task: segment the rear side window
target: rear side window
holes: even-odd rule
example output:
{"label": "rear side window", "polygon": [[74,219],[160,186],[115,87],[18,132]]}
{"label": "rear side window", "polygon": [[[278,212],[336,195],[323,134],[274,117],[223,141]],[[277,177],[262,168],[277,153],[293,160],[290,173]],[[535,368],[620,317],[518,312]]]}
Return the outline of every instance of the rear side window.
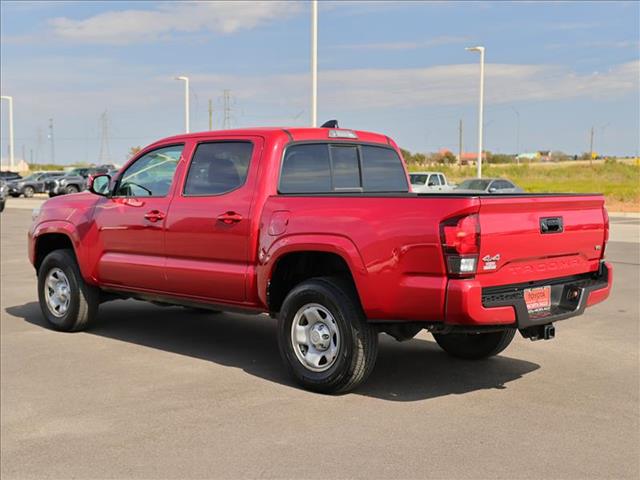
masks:
{"label": "rear side window", "polygon": [[199,144],[193,156],[184,188],[184,195],[219,195],[236,189],[243,185],[246,179],[249,165],[252,156],[253,146],[251,142],[220,142],[216,143],[207,143]]}
{"label": "rear side window", "polygon": [[330,193],[343,191],[360,192],[409,192],[407,180],[400,158],[394,150],[389,148],[364,145],[355,145],[303,144],[288,147],[283,160],[279,188],[280,193]]}

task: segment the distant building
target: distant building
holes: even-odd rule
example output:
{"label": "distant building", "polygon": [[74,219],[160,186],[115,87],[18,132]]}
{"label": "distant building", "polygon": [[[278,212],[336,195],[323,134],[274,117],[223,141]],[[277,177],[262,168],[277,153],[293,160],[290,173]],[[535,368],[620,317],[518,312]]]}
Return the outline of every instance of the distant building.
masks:
{"label": "distant building", "polygon": [[5,158],[0,159],[0,171],[12,171],[21,173],[29,171],[29,166],[27,162],[21,159],[14,158],[14,164],[12,168],[10,165],[9,158],[3,157]]}

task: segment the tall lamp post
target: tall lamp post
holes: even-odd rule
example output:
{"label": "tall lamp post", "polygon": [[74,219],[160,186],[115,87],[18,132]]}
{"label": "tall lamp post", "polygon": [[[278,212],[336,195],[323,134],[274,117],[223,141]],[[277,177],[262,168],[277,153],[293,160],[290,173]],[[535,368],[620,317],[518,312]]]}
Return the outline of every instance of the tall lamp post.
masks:
{"label": "tall lamp post", "polygon": [[10,169],[13,170],[14,164],[14,143],[13,120],[13,96],[1,96],[1,100],[8,100],[9,128],[9,153]]}
{"label": "tall lamp post", "polygon": [[482,162],[483,140],[483,114],[484,92],[484,61],[485,47],[480,46],[466,48],[467,51],[480,52],[480,83],[479,106],[478,135],[478,146],[477,169],[477,177],[482,178]]}
{"label": "tall lamp post", "polygon": [[318,28],[318,4],[317,0],[312,0],[311,5],[311,126],[315,128],[317,125],[317,50]]}
{"label": "tall lamp post", "polygon": [[185,82],[184,104],[185,126],[185,132],[188,133],[190,132],[189,123],[189,116],[190,118],[189,111],[189,78],[185,76],[178,76],[175,80],[181,80]]}

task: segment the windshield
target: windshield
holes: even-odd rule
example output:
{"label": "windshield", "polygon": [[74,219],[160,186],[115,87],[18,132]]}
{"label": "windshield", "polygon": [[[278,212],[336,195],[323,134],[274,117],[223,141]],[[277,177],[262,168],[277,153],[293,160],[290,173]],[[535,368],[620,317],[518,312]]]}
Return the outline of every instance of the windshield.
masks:
{"label": "windshield", "polygon": [[464,181],[456,187],[456,189],[477,190],[485,190],[488,186],[490,182],[489,180],[474,179],[470,179]]}
{"label": "windshield", "polygon": [[423,185],[425,184],[428,177],[428,175],[422,174],[410,174],[410,183],[413,185]]}

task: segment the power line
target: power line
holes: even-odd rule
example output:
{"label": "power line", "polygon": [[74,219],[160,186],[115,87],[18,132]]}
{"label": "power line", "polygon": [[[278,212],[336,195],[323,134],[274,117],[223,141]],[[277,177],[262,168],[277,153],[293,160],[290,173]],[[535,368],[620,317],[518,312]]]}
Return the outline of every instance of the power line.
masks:
{"label": "power line", "polygon": [[225,89],[223,93],[223,129],[229,129],[231,125],[231,90]]}
{"label": "power line", "polygon": [[49,118],[49,135],[48,135],[50,142],[50,160],[52,164],[55,164],[55,156],[54,139],[53,122],[53,118]]}

